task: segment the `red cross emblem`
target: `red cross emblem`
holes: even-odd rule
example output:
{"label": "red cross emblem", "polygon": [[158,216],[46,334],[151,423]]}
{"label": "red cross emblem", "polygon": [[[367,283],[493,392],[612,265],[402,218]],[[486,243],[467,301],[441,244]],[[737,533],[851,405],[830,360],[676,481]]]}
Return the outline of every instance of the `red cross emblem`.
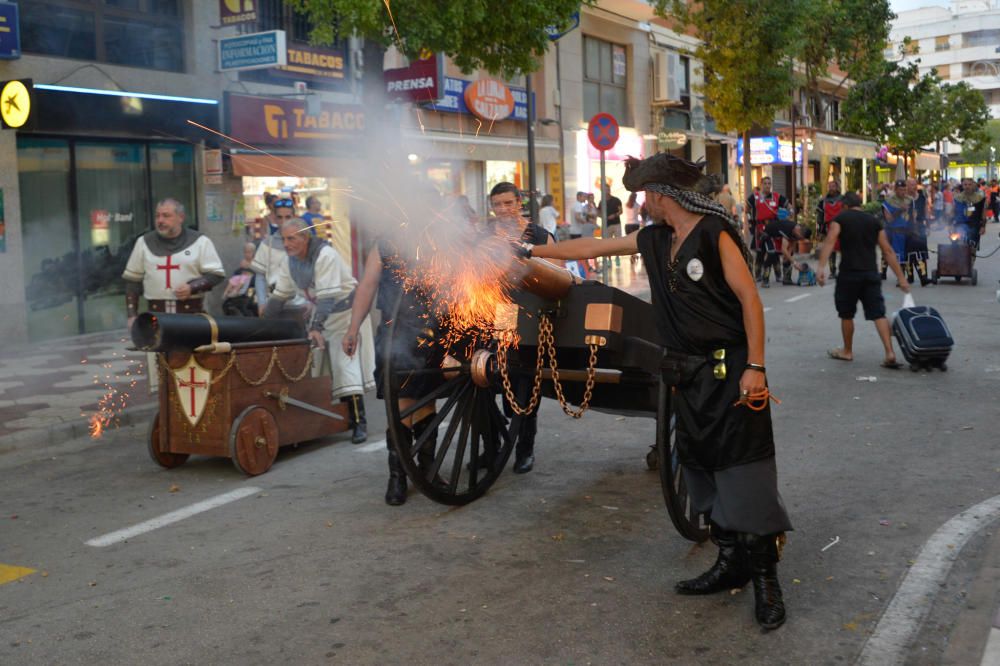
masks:
{"label": "red cross emblem", "polygon": [[167,290],[172,288],[171,281],[171,271],[176,270],[181,268],[181,266],[172,264],[170,255],[168,255],[165,264],[161,265],[156,265],[157,269],[165,270],[166,274],[166,278],[165,281]]}
{"label": "red cross emblem", "polygon": [[196,425],[200,419],[207,401],[211,380],[211,371],[199,365],[192,356],[185,365],[173,371],[177,387],[177,397],[184,409],[184,414],[192,425]]}

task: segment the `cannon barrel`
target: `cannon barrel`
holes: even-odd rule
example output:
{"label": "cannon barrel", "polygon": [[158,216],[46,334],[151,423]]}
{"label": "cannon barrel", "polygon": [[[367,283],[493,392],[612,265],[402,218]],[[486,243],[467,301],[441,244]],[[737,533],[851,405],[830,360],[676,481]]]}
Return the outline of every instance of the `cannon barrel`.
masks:
{"label": "cannon barrel", "polygon": [[529,259],[519,259],[514,269],[516,279],[514,283],[524,290],[544,299],[554,301],[564,297],[573,285],[580,284],[581,280],[565,269],[557,266],[541,258],[531,258]]}
{"label": "cannon barrel", "polygon": [[145,351],[163,352],[177,350],[194,350],[200,347],[222,343],[266,342],[305,339],[306,331],[299,321],[287,319],[263,319],[244,317],[212,317],[206,314],[172,314],[147,312],[137,316],[131,331],[132,341],[136,348]]}

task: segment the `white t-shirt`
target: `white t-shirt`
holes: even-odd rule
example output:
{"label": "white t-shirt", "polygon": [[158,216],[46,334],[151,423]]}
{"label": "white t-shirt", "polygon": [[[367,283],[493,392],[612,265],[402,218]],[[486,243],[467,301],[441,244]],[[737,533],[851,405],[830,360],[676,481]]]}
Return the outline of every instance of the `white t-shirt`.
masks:
{"label": "white t-shirt", "polygon": [[553,206],[546,206],[539,211],[539,215],[540,225],[547,231],[554,235],[556,231],[559,215],[558,210]]}
{"label": "white t-shirt", "polygon": [[582,234],[582,230],[581,219],[585,224],[588,207],[587,201],[582,202],[578,201],[574,203],[572,210],[572,217],[570,221],[569,233],[575,235]]}

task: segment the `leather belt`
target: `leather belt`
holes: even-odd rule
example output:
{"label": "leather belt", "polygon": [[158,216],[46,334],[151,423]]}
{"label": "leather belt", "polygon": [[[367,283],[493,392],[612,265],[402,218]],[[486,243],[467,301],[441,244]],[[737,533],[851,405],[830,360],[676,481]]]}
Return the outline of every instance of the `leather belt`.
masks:
{"label": "leather belt", "polygon": [[162,313],[199,313],[204,311],[203,298],[191,298],[193,299],[179,300],[154,299],[148,301],[148,310],[153,312]]}

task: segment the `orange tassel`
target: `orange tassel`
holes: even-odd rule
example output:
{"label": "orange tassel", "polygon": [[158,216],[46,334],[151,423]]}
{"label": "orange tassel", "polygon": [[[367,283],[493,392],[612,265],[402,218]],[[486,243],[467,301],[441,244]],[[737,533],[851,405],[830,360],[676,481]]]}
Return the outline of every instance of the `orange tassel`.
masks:
{"label": "orange tassel", "polygon": [[765,387],[748,395],[742,396],[732,406],[736,406],[743,404],[754,411],[763,411],[771,401],[781,405],[781,401],[771,393],[767,387]]}

